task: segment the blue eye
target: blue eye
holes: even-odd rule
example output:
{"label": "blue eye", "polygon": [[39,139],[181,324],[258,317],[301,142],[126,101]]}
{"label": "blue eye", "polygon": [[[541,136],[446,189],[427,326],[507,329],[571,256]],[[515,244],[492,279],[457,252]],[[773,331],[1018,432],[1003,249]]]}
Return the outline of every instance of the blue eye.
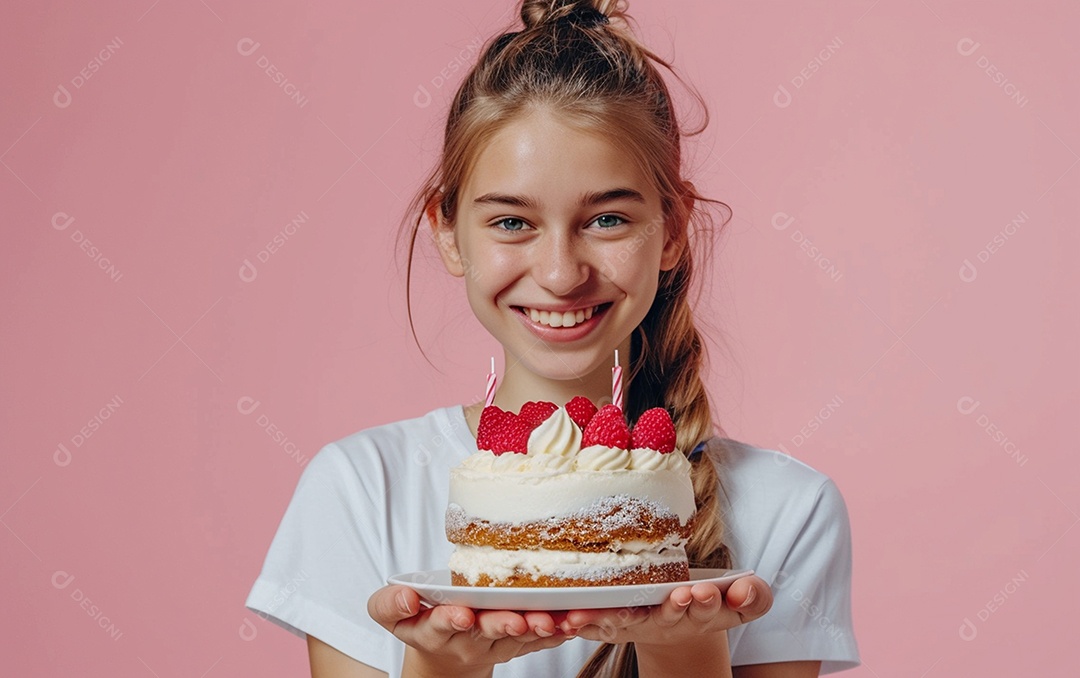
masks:
{"label": "blue eye", "polygon": [[611,228],[622,224],[626,222],[623,218],[613,214],[607,214],[597,217],[593,222],[603,229]]}
{"label": "blue eye", "polygon": [[522,219],[509,217],[498,220],[494,225],[497,229],[512,232],[520,231],[524,229],[526,225]]}

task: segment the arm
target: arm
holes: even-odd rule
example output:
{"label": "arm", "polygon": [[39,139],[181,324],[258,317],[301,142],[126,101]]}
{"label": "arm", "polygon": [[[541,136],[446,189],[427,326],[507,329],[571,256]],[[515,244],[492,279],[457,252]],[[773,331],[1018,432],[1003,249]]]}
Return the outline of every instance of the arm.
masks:
{"label": "arm", "polygon": [[[309,658],[312,678],[388,678],[388,674],[351,658],[316,638],[308,635]],[[417,656],[411,647],[406,650],[406,657],[403,675],[418,676],[439,675],[439,667],[426,665],[423,657]],[[481,671],[479,675],[490,675],[491,670]],[[453,675],[463,675],[457,672]]]}
{"label": "arm", "polygon": [[[641,676],[657,676],[670,675],[671,667],[680,666],[688,675],[701,676],[708,675],[709,670],[715,671],[720,667],[719,675],[729,676],[733,678],[818,678],[820,669],[821,661],[804,661],[782,662],[731,667],[729,671],[724,670],[730,663],[726,633],[716,633],[714,637],[714,642],[704,643],[702,638],[688,647],[672,646],[661,648],[661,652],[649,651],[638,654],[638,668]],[[685,663],[688,657],[692,659],[692,664]]]}
{"label": "arm", "polygon": [[312,678],[387,678],[388,674],[353,659],[309,634],[307,640],[311,673]]}
{"label": "arm", "polygon": [[[308,639],[309,658],[312,678],[389,678],[387,673],[355,660],[309,634]],[[402,674],[406,676],[421,677],[453,676],[457,677],[472,676],[473,672],[466,672],[460,669],[447,670],[448,662],[435,660],[415,651],[413,647],[407,647]],[[492,674],[491,666],[474,672],[478,678],[485,678]]]}
{"label": "arm", "polygon": [[821,661],[793,661],[739,666],[732,669],[733,678],[817,678],[819,674]]}

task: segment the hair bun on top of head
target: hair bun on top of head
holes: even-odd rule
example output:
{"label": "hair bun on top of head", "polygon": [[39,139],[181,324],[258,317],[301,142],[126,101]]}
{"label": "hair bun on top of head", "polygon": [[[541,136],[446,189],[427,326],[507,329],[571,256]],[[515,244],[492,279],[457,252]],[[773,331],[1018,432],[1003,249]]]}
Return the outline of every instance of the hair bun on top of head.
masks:
{"label": "hair bun on top of head", "polygon": [[609,17],[590,0],[524,0],[522,4],[521,15],[526,30],[547,24],[562,22],[586,28],[609,23]]}

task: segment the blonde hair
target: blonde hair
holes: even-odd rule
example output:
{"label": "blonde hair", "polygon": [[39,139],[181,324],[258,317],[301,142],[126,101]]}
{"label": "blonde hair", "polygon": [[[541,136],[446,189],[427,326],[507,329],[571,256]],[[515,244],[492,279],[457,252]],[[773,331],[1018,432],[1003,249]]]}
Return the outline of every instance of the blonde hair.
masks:
{"label": "blonde hair", "polygon": [[[616,141],[651,179],[660,193],[667,232],[687,244],[674,268],[660,273],[657,295],[645,318],[633,334],[626,416],[631,423],[648,408],[662,406],[670,410],[676,427],[678,448],[688,455],[718,433],[701,376],[705,352],[702,337],[695,326],[689,298],[693,286],[695,245],[708,257],[712,221],[704,206],[711,203],[725,213],[724,224],[731,215],[726,204],[702,196],[682,175],[681,138],[701,133],[709,119],[700,95],[688,88],[704,112],[704,122],[697,130],[685,131],[679,127],[670,94],[657,65],[678,77],[668,63],[648,50],[633,35],[624,3],[616,0],[523,0],[520,13],[524,28],[497,36],[486,45],[478,61],[457,90],[447,118],[441,158],[411,202],[405,218],[417,217],[404,232],[408,243],[406,295],[411,328],[411,268],[416,239],[426,211],[437,209],[448,223],[454,222],[461,188],[483,146],[510,121],[540,107],[559,112],[561,121]],[[719,476],[710,456],[704,453],[693,462],[692,479],[698,511],[687,549],[691,567],[731,567],[731,555],[724,543]],[[633,645],[603,645],[580,672],[579,678],[637,675]]]}

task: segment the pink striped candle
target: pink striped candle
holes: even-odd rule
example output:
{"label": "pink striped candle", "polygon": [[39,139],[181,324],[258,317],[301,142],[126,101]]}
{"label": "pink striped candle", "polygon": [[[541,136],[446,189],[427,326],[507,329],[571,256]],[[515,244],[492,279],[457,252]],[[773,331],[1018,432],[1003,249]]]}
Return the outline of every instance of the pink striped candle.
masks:
{"label": "pink striped candle", "polygon": [[615,364],[612,370],[612,402],[621,410],[623,410],[623,395],[622,368],[619,362],[619,353],[617,349],[615,351]]}
{"label": "pink striped candle", "polygon": [[485,408],[492,405],[495,397],[496,379],[494,356],[491,359],[491,370],[487,378]]}

